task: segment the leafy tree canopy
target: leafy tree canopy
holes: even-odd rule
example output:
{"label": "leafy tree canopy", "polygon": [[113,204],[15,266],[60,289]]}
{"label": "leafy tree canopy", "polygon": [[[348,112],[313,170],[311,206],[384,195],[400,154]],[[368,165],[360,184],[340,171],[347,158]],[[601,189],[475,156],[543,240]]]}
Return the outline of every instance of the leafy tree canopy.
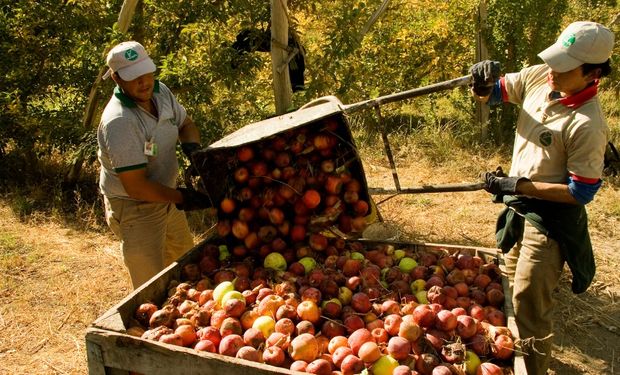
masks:
{"label": "leafy tree canopy", "polygon": [[[94,156],[94,128],[81,126],[91,87],[103,67],[106,51],[119,41],[133,39],[143,43],[158,65],[158,76],[170,86],[202,129],[206,144],[237,128],[272,115],[274,110],[269,53],[257,52],[239,54],[232,46],[238,33],[245,28],[267,29],[270,21],[269,2],[248,0],[140,0],[129,31],[122,35],[115,25],[123,0],[0,0],[0,120],[0,157],[11,155],[24,159],[30,173],[37,174],[37,161],[60,156],[65,165],[71,161],[75,151],[87,144],[91,161]],[[322,95],[337,95],[345,104],[462,76],[474,61],[478,1],[393,0],[365,35],[360,32],[384,0],[289,1],[289,21],[292,31],[302,41],[306,66],[305,90],[295,93],[293,99],[295,108]],[[488,23],[483,30],[491,58],[500,60],[505,71],[516,70],[525,65],[537,63],[537,53],[555,40],[563,26],[576,19],[591,19],[608,25],[617,13],[616,0],[570,0],[526,1],[488,0]],[[441,114],[452,116],[461,126],[472,128],[472,102],[463,95],[431,96],[415,106],[403,106],[387,116],[414,116],[422,122],[441,121]],[[111,92],[113,83],[105,80],[98,90],[98,116]],[[499,111],[493,118],[495,126],[511,128],[511,113]],[[606,82],[619,82],[617,73]],[[617,52],[612,65],[620,66]]]}

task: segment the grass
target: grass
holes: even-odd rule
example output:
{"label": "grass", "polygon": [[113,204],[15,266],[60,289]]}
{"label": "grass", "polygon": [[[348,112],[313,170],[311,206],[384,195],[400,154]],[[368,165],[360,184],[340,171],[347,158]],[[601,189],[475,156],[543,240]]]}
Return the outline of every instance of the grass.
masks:
{"label": "grass", "polygon": [[[8,207],[6,198],[0,201],[0,258],[0,326],[3,332],[0,336],[0,355],[7,373],[37,374],[58,373],[85,373],[85,353],[83,345],[83,331],[86,326],[129,291],[129,279],[119,257],[117,244],[109,238],[89,229],[77,230],[62,224],[67,218],[60,220],[51,215],[34,214],[26,220],[17,216]],[[115,250],[110,252],[107,246],[113,246]]]}
{"label": "grass", "polygon": [[0,231],[0,275],[0,291],[4,291],[12,289],[19,285],[19,280],[24,271],[30,268],[32,264],[40,258],[32,254],[32,249],[23,243],[17,235],[13,233],[7,232],[4,229]]}

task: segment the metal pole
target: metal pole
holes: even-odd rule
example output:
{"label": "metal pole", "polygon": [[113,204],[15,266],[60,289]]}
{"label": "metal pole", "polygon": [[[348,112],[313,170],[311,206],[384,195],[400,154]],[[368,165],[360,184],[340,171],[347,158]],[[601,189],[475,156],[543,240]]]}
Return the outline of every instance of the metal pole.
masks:
{"label": "metal pole", "polygon": [[367,100],[360,102],[344,106],[344,112],[350,113],[384,104],[385,104],[432,93],[457,88],[455,87],[465,86],[471,83],[471,74],[454,79],[445,81],[430,85],[401,92],[391,94],[372,99]]}

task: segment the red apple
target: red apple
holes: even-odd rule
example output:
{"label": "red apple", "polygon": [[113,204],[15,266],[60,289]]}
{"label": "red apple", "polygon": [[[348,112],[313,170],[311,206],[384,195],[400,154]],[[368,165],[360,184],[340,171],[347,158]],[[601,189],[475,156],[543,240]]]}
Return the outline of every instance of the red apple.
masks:
{"label": "red apple", "polygon": [[394,336],[389,339],[387,349],[388,354],[392,356],[395,359],[400,361],[406,359],[411,351],[411,343],[406,339],[402,337],[398,336]]}
{"label": "red apple", "polygon": [[313,189],[308,189],[304,194],[302,198],[305,205],[308,209],[313,209],[317,207],[320,203],[321,201],[321,197],[318,191],[317,191]]}
{"label": "red apple", "polygon": [[235,357],[237,352],[241,347],[245,346],[243,339],[240,335],[236,334],[230,334],[229,336],[223,337],[219,345],[218,352],[223,355]]}
{"label": "red apple", "polygon": [[319,233],[312,233],[309,238],[309,244],[311,248],[317,251],[322,251],[326,249],[328,245],[328,238],[325,236]]}
{"label": "red apple", "polygon": [[283,151],[278,153],[277,152],[274,162],[277,167],[282,168],[286,167],[290,164],[291,160],[291,157],[289,153],[285,151]]}
{"label": "red apple", "polygon": [[356,312],[362,313],[366,313],[370,311],[372,307],[369,296],[365,293],[359,292],[352,295],[351,305]]}
{"label": "red apple", "polygon": [[250,160],[254,157],[254,152],[252,148],[248,146],[243,146],[237,149],[237,159],[242,162],[246,162]]}
{"label": "red apple", "polygon": [[286,358],[285,353],[280,347],[276,346],[271,346],[264,349],[263,354],[263,362],[267,364],[280,367],[284,364]]}

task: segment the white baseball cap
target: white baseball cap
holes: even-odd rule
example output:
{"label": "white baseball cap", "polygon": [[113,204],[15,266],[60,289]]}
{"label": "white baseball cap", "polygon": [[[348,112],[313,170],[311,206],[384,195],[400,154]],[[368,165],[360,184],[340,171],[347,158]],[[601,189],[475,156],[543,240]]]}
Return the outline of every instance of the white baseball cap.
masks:
{"label": "white baseball cap", "polygon": [[133,41],[122,42],[111,49],[107,56],[107,64],[110,68],[101,78],[106,79],[114,72],[118,73],[121,78],[125,81],[131,81],[145,74],[155,72],[156,68],[155,64],[149,56],[145,49],[140,43]]}
{"label": "white baseball cap", "polygon": [[603,63],[610,58],[614,44],[614,34],[606,27],[598,23],[586,21],[579,21],[571,24],[563,31],[555,43],[537,55],[553,70],[559,73],[570,71],[586,63],[591,64],[598,64]]}

